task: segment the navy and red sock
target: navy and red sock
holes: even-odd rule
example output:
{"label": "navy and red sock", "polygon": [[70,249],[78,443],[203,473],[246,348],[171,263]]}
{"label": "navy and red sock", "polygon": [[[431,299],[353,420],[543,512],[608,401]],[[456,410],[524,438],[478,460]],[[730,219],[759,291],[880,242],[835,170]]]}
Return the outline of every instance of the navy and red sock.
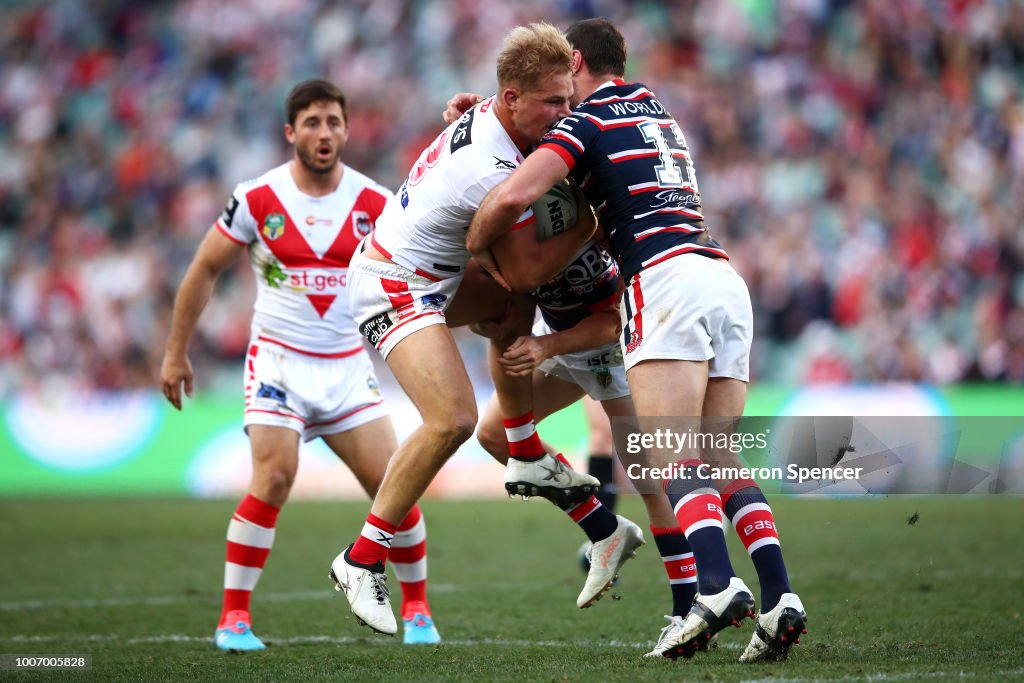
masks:
{"label": "navy and red sock", "polygon": [[791,591],[787,571],[773,514],[762,491],[753,480],[743,479],[732,482],[721,492],[724,511],[733,524],[741,541],[748,552],[757,572],[761,591],[761,612],[769,611],[777,605],[782,594]]}
{"label": "navy and red sock", "polygon": [[667,484],[666,491],[677,520],[695,556],[699,592],[705,595],[715,594],[725,589],[735,574],[730,561],[722,524],[721,497],[709,480],[700,478],[697,473],[697,468],[701,463],[698,459],[680,463],[680,476]]}
{"label": "navy and red sock", "polygon": [[665,567],[669,580],[673,601],[672,616],[685,616],[689,611],[697,591],[697,571],[693,552],[680,527],[662,528],[651,526],[651,531]]}

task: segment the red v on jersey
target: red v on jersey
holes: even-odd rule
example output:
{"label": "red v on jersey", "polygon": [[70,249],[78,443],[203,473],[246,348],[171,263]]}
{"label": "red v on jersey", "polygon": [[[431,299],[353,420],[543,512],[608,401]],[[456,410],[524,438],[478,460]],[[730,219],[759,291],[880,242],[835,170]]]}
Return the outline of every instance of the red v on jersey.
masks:
{"label": "red v on jersey", "polygon": [[[247,196],[251,213],[258,226],[258,236],[279,261],[287,268],[347,267],[348,259],[338,259],[331,253],[338,241],[325,253],[323,258],[317,256],[293,221],[291,216],[273,190],[267,184],[250,191]],[[284,229],[271,239],[264,229],[268,217],[274,214],[283,216]]]}
{"label": "red v on jersey", "polygon": [[328,295],[307,294],[307,297],[322,319],[337,296],[332,294]]}
{"label": "red v on jersey", "polygon": [[[356,198],[346,215],[336,217],[341,224],[332,242],[322,256],[318,256],[293,220],[291,215],[277,195],[268,184],[252,189],[246,196],[252,217],[256,220],[258,237],[279,262],[288,269],[347,268],[352,254],[359,240],[364,236],[358,228],[365,228],[368,234],[371,223],[366,226],[352,224],[360,216],[366,217],[380,215],[385,198],[364,188]],[[309,300],[320,317],[324,316],[336,298],[336,294],[306,294]],[[269,219],[272,225],[283,221],[283,229],[265,229]],[[281,219],[269,218],[277,214]]]}

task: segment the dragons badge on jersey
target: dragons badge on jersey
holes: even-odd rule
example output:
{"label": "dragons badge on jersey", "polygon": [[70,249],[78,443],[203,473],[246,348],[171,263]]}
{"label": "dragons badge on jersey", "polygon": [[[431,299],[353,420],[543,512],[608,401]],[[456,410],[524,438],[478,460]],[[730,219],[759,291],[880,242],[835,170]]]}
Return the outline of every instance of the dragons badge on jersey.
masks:
{"label": "dragons badge on jersey", "polygon": [[272,213],[265,218],[262,228],[262,233],[268,240],[275,240],[282,235],[285,229],[285,218],[282,214]]}
{"label": "dragons badge on jersey", "polygon": [[353,229],[357,236],[364,237],[370,234],[373,229],[373,224],[368,213],[364,211],[354,210],[351,214]]}

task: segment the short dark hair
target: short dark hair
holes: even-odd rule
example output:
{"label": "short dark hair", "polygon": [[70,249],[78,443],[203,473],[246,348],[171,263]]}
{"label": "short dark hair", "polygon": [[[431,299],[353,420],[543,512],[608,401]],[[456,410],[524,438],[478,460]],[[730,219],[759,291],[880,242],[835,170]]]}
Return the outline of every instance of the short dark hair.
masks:
{"label": "short dark hair", "polygon": [[339,87],[328,81],[320,79],[311,79],[302,82],[293,87],[286,100],[286,115],[288,124],[294,126],[298,114],[316,102],[323,101],[331,101],[336,102],[340,105],[345,122],[347,123],[347,105],[345,96]]}
{"label": "short dark hair", "polygon": [[566,37],[574,49],[579,51],[589,71],[595,75],[606,74],[622,77],[625,73],[627,54],[625,39],[615,26],[607,19],[600,17],[578,21],[567,30]]}

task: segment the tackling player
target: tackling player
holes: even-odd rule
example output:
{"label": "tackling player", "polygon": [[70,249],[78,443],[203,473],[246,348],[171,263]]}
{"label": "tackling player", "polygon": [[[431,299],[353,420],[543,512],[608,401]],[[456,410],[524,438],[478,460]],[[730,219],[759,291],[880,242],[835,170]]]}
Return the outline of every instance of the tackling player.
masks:
{"label": "tackling player", "polygon": [[[752,329],[751,301],[744,281],[728,263],[728,256],[705,227],[693,164],[681,129],[645,85],[624,83],[626,52],[623,36],[605,19],[590,19],[574,24],[566,34],[573,46],[574,101],[581,101],[571,117],[564,118],[514,174],[485,199],[466,239],[471,253],[483,250],[511,227],[519,211],[568,174],[580,179],[608,231],[611,251],[621,265],[627,284],[622,303],[623,329],[621,343],[627,375],[637,414],[649,418],[675,416],[700,421],[718,417],[733,429],[745,403]],[[803,629],[807,618],[800,600],[791,590],[772,513],[759,487],[751,480],[718,483],[721,493],[695,477],[675,479],[666,490],[697,561],[699,593],[689,614],[667,644],[665,657],[689,656],[703,647],[718,630],[753,614],[753,595],[731,567],[720,518],[721,508],[732,521],[757,570],[761,585],[761,607],[754,636],[740,659],[746,662],[784,657]],[[715,467],[740,466],[738,458],[729,451],[706,450],[700,456]],[[652,453],[660,461],[669,462],[670,454]]]}
{"label": "tackling player", "polygon": [[[531,336],[518,338],[501,357],[501,364],[509,374],[532,375],[535,415],[538,422],[588,395],[607,418],[635,416],[617,339],[620,331],[618,300],[622,289],[617,265],[605,250],[591,242],[557,277],[534,292],[540,313]],[[582,503],[562,507],[590,538],[588,578],[576,604],[587,608],[610,586],[622,565],[643,542],[641,530],[629,520],[615,514],[594,496]],[[665,497],[659,493],[642,494],[653,534],[668,575],[673,603],[669,624],[651,655],[662,655],[664,637],[680,625],[696,594],[696,572],[692,553]],[[477,436],[486,450],[501,463],[508,457],[509,450],[495,396],[481,421]]]}
{"label": "tackling player", "polygon": [[[572,91],[570,47],[559,30],[545,23],[516,28],[506,36],[498,61],[498,93],[452,124],[424,151],[397,194],[386,204],[371,238],[364,241],[349,271],[349,299],[361,333],[378,349],[420,413],[424,423],[396,450],[359,538],[333,561],[330,573],[347,598],[357,619],[385,635],[397,632],[384,579],[384,568],[401,522],[445,462],[472,433],[478,419],[474,393],[448,325],[473,323],[473,319],[454,321],[456,305],[448,310],[467,269],[466,229],[484,196],[514,169],[557,121],[568,114]],[[575,498],[596,486],[596,480],[567,468],[542,450],[508,466],[505,483],[546,489],[549,496]],[[529,230],[518,231],[520,260],[536,272],[539,285],[557,273],[594,231],[594,219],[588,210],[575,227],[538,245]],[[494,317],[480,308],[481,320]]]}
{"label": "tackling player", "polygon": [[[277,517],[288,496],[297,471],[299,443],[319,437],[347,464],[369,496],[374,497],[397,441],[368,356],[351,314],[345,292],[349,261],[358,242],[370,232],[391,192],[339,161],[348,137],[346,98],[333,83],[313,79],[296,85],[287,98],[285,136],[294,148],[292,160],[236,187],[226,209],[202,241],[179,287],[161,372],[163,394],[179,411],[183,393],[192,396],[193,374],[187,346],[219,275],[247,248],[258,285],[245,371],[245,428],[251,444],[253,474],[249,491],[236,510],[228,527],[222,614],[215,633],[215,645],[222,650],[262,650],[265,644],[251,632],[250,600],[273,543]],[[426,531],[419,507],[414,505],[397,523],[392,560],[403,591],[404,642],[435,643],[441,641],[432,620],[426,594]]]}

